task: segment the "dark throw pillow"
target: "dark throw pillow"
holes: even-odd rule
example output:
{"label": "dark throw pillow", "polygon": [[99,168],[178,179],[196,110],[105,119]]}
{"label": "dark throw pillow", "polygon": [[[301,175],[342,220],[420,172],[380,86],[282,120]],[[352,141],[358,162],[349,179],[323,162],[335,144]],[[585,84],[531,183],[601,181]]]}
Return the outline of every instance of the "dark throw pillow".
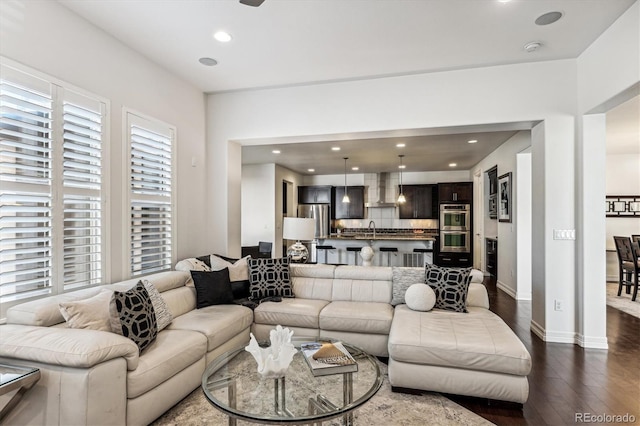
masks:
{"label": "dark throw pillow", "polygon": [[198,309],[213,305],[226,304],[232,304],[234,299],[231,284],[229,278],[229,270],[226,268],[216,271],[190,271],[196,291],[196,300]]}
{"label": "dark throw pillow", "polygon": [[269,297],[279,296],[282,297],[294,297],[290,276],[289,263],[289,257],[283,258],[259,258],[255,259],[251,258],[249,260],[250,296],[252,300],[260,300]]}
{"label": "dark throw pillow", "polygon": [[472,268],[453,268],[441,267],[430,264],[426,264],[425,269],[425,283],[433,289],[436,296],[435,308],[464,313],[468,312],[466,308],[466,302],[468,290],[471,278],[470,273]]}
{"label": "dark throw pillow", "polygon": [[151,344],[157,335],[158,331],[156,316],[152,302],[147,290],[142,282],[138,282],[135,286],[126,292],[114,291],[111,301],[110,307],[112,326],[112,331],[122,335],[130,339],[135,342],[141,351]]}

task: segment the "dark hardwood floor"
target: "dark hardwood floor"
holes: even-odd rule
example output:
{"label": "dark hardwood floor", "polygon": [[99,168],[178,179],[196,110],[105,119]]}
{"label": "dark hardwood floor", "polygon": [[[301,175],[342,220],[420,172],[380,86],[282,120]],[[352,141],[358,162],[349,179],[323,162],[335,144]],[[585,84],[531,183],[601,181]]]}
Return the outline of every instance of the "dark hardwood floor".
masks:
{"label": "dark hardwood floor", "polygon": [[[485,283],[489,293],[491,310],[500,316],[514,331],[528,349],[532,357],[532,371],[528,377],[530,388],[529,398],[522,408],[506,403],[489,402],[485,399],[471,398],[448,395],[449,398],[497,425],[567,425],[576,424],[576,413],[589,413],[593,416],[606,415],[634,415],[635,421],[626,420],[626,424],[640,424],[640,319],[613,308],[607,306],[607,324],[608,350],[585,349],[577,345],[550,343],[545,343],[530,330],[531,302],[518,302],[496,287],[494,280],[486,278]],[[604,424],[625,423],[623,419],[612,419],[608,422],[588,422],[592,424]]]}

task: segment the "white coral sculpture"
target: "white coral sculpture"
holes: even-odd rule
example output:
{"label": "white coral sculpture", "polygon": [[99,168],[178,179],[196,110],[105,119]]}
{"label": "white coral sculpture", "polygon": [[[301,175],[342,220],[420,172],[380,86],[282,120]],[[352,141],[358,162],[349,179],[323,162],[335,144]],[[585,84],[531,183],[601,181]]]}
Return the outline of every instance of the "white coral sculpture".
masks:
{"label": "white coral sculpture", "polygon": [[270,332],[270,339],[271,345],[263,349],[259,346],[255,337],[251,332],[250,337],[250,344],[244,349],[248,352],[251,353],[258,365],[258,372],[266,379],[285,377],[284,376],[297,350],[290,341],[294,332],[279,325]]}

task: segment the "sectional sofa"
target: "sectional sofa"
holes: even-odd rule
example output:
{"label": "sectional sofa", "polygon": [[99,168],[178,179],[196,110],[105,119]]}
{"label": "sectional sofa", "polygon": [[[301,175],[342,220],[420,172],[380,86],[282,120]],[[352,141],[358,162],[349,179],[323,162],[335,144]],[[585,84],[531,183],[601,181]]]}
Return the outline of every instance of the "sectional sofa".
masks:
{"label": "sectional sofa", "polygon": [[400,268],[312,265],[291,265],[291,280],[295,297],[260,303],[254,310],[238,304],[222,304],[196,309],[196,293],[189,272],[171,271],[145,277],[157,288],[173,316],[171,322],[142,353],[130,339],[111,332],[68,328],[59,309],[59,303],[84,300],[99,294],[104,289],[126,291],[138,282],[134,280],[74,292],[22,304],[8,310],[7,324],[0,326],[0,363],[39,367],[43,376],[5,420],[5,424],[56,425],[142,425],[150,423],[199,386],[206,365],[223,352],[248,344],[250,330],[261,340],[267,340],[269,329],[279,324],[290,328],[298,335],[332,337],[350,342],[375,355],[389,358],[389,376],[392,386],[475,396],[524,403],[528,395],[527,375],[532,365],[529,354],[507,325],[489,310],[486,290],[481,283],[471,282],[467,299],[468,314],[434,310],[427,312],[413,311],[403,304],[393,305],[398,296],[394,284],[394,273],[417,268]]}

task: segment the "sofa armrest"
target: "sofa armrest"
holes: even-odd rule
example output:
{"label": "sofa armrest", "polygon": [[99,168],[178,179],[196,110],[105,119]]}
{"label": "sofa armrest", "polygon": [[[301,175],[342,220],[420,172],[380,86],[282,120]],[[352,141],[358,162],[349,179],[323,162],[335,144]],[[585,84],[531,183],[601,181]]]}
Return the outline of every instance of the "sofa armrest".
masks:
{"label": "sofa armrest", "polygon": [[137,345],[129,339],[114,333],[93,330],[30,326],[9,324],[0,326],[0,357],[5,357],[40,362],[49,364],[80,368],[89,368],[105,361],[120,357],[125,358],[128,370],[136,370],[139,360],[139,351]]}

